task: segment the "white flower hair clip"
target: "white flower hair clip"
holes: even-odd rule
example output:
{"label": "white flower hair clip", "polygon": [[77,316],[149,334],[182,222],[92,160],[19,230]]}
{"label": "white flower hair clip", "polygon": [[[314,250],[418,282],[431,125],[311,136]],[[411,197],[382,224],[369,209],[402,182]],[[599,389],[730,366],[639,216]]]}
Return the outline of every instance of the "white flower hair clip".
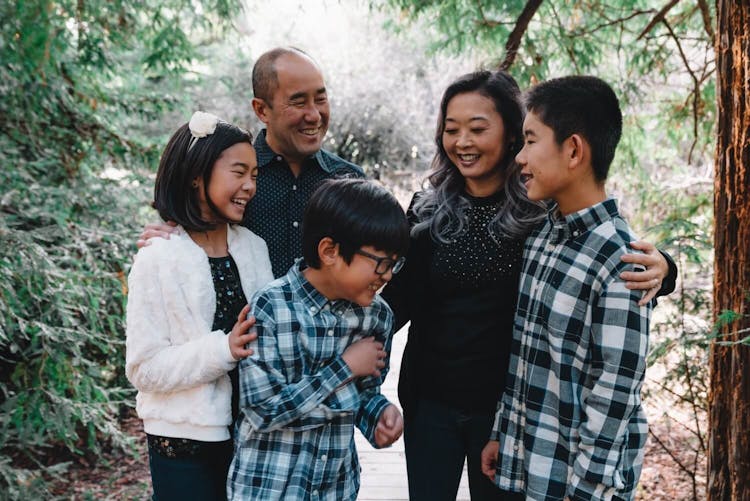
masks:
{"label": "white flower hair clip", "polygon": [[200,111],[195,111],[188,124],[192,137],[188,150],[190,150],[198,139],[213,134],[220,119],[213,114]]}

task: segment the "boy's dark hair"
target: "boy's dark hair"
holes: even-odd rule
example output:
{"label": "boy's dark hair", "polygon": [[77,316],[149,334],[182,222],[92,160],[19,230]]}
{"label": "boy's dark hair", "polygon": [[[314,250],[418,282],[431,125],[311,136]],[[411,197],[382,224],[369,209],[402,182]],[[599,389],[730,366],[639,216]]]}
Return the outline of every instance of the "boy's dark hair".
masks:
{"label": "boy's dark hair", "polygon": [[193,186],[193,180],[199,177],[203,179],[204,195],[210,208],[218,217],[219,213],[208,195],[208,188],[214,164],[223,151],[236,144],[244,142],[252,145],[252,136],[246,131],[234,125],[219,120],[214,133],[198,139],[190,146],[193,137],[187,123],[181,126],[170,139],[162,154],[155,182],[153,207],[158,211],[161,218],[166,221],[174,221],[190,231],[205,231],[215,228],[214,224],[203,220],[200,209],[198,189]]}
{"label": "boy's dark hair", "polygon": [[556,142],[560,145],[573,134],[579,134],[588,142],[591,149],[593,171],[596,180],[601,182],[606,179],[622,132],[622,116],[617,97],[611,87],[601,79],[591,76],[569,76],[545,81],[535,86],[526,93],[525,100],[527,111],[535,113],[541,121],[553,130]]}
{"label": "boy's dark hair", "polygon": [[320,268],[321,264],[318,252],[319,241],[328,236],[339,245],[339,253],[348,265],[357,249],[368,245],[380,250],[400,256],[405,255],[409,245],[409,227],[403,210],[393,195],[383,187],[373,182],[361,179],[330,179],[322,182],[310,198],[305,211],[302,232],[302,244],[303,256],[307,265],[313,268]]}

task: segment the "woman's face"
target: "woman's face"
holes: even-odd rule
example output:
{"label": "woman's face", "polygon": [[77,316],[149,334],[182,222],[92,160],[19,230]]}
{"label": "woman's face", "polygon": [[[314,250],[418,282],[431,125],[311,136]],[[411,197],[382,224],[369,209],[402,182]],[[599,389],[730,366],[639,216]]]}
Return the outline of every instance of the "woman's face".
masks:
{"label": "woman's face", "polygon": [[448,103],[445,116],[442,144],[450,160],[459,170],[466,182],[466,191],[473,195],[484,196],[493,193],[502,186],[503,177],[500,165],[505,153],[505,129],[502,117],[497,111],[493,100],[476,92],[469,92],[455,95]]}

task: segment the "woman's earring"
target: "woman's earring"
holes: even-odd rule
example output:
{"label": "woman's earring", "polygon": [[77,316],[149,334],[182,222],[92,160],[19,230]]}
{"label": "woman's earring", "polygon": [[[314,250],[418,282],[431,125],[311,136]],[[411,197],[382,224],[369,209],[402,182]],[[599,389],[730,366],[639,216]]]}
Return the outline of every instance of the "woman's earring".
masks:
{"label": "woman's earring", "polygon": [[197,180],[193,180],[192,183],[192,187],[194,188],[198,188],[199,186]]}

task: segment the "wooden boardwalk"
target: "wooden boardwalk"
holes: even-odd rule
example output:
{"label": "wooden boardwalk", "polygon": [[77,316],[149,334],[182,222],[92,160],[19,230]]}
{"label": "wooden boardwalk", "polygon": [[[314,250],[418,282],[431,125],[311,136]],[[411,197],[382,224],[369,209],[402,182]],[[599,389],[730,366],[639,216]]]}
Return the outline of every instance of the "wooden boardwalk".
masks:
{"label": "wooden boardwalk", "polygon": [[[408,500],[408,491],[403,438],[399,439],[394,445],[387,449],[375,450],[357,430],[355,436],[362,469],[361,476],[361,486],[358,501],[393,501]],[[407,334],[408,325],[395,335],[392,348],[391,359],[391,369],[382,388],[384,395],[394,404],[399,405],[397,394],[397,388],[400,365]],[[465,468],[456,500],[465,501],[470,500]]]}

